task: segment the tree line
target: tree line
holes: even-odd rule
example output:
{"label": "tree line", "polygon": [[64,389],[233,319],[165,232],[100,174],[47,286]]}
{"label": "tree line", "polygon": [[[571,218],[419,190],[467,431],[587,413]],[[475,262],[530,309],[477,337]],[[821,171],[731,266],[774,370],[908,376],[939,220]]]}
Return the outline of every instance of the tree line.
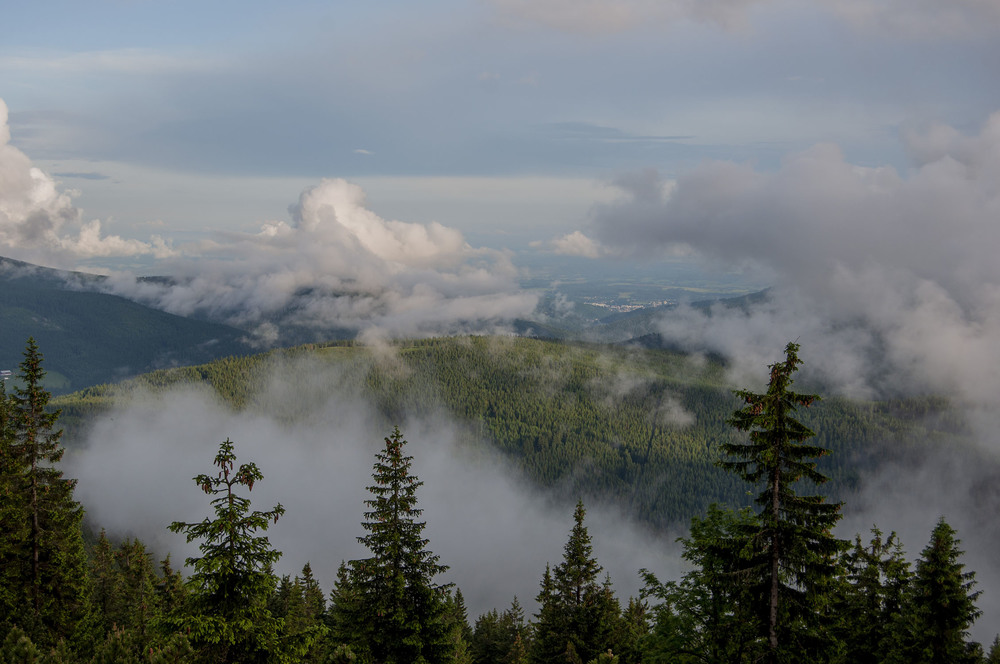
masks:
{"label": "tree line", "polygon": [[113,543],[103,531],[88,547],[82,529],[83,508],[73,498],[74,482],[58,471],[61,432],[43,385],[42,355],[30,338],[13,392],[0,391],[0,663],[299,662],[377,664],[441,663],[476,664],[767,662],[861,662],[968,663],[1000,661],[1000,644],[995,641],[988,653],[968,636],[978,613],[974,574],[964,568],[957,532],[942,518],[914,566],[907,561],[896,534],[873,530],[869,539],[839,540],[833,534],[842,506],[813,491],[827,480],[816,463],[828,453],[799,415],[820,397],[790,389],[800,362],[796,343],[787,345],[784,360],[771,365],[767,392],[737,391],[742,404],[725,423],[741,436],[723,443],[717,465],[757,491],[751,506],[738,509],[713,505],[693,521],[682,548],[691,568],[681,579],[664,581],[645,569],[643,594],[621,602],[593,552],[583,501],[577,503],[562,560],[541,572],[536,613],[528,617],[517,598],[470,621],[460,589],[438,580],[448,567],[430,548],[416,496],[421,482],[413,473],[403,434],[395,427],[376,456],[361,523],[366,558],[342,562],[327,596],[306,562],[299,575],[278,577],[272,568],[281,555],[269,542],[265,532],[285,514],[282,505],[255,510],[249,496],[264,474],[253,462],[239,463],[233,441],[221,442],[210,472],[195,476],[193,484],[209,498],[210,513],[200,522],[174,522],[169,528],[199,545],[199,554],[184,561],[191,573],[182,576],[167,556],[160,564],[138,539]]}

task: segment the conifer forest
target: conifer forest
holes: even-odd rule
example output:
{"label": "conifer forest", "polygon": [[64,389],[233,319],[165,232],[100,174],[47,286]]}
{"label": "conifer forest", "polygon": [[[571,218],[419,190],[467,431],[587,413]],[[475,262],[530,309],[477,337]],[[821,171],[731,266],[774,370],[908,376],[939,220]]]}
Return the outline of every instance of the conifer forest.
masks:
{"label": "conifer forest", "polygon": [[[43,349],[29,338],[14,379],[0,386],[0,663],[169,663],[457,664],[824,663],[970,664],[1000,661],[1000,639],[980,644],[971,635],[983,589],[963,558],[962,535],[942,516],[922,543],[903,543],[889,522],[842,540],[837,529],[865,467],[880,462],[883,444],[919,454],[920,446],[955,442],[963,428],[942,397],[928,396],[861,402],[826,396],[799,378],[801,348],[790,342],[770,366],[764,389],[730,389],[719,360],[694,363],[680,353],[523,339],[472,337],[400,342],[392,365],[376,362],[369,351],[346,341],[169,369],[55,398],[44,387]],[[207,441],[201,471],[187,486],[203,503],[203,519],[171,522],[168,529],[196,548],[184,561],[102,526],[75,496],[76,480],[63,472],[60,459],[95,417],[128,400],[183,384],[203,384],[233,413],[262,409],[261,384],[278,363],[293,367],[335,365],[374,405],[385,437],[373,457],[357,519],[361,557],[340,561],[333,579],[315,575],[316,560],[291,561],[301,571],[289,576],[274,571],[283,555],[267,536],[291,515],[281,503],[262,502],[254,488],[267,485],[269,469],[241,451],[239,438]],[[472,616],[459,585],[445,581],[450,563],[427,534],[421,495],[427,488],[416,473],[404,415],[432,404],[457,419],[463,441],[487,441],[495,453],[537,486],[555,486],[575,507],[565,513],[563,554],[535,572],[536,597],[510,596],[508,602]],[[634,569],[643,586],[636,596],[621,596],[594,549],[587,506],[608,502],[626,506],[651,531],[682,522],[684,573],[670,579],[657,569]],[[617,375],[610,366],[631,366],[645,378],[616,391],[626,396],[612,403],[605,391]],[[278,416],[294,420],[308,404],[289,405]]]}

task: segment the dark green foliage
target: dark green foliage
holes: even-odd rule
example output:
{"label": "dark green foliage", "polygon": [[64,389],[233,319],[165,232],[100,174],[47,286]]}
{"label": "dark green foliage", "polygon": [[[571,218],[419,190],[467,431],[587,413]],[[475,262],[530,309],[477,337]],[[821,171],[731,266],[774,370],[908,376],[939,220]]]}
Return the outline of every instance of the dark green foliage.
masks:
{"label": "dark green foliage", "polygon": [[326,635],[327,629],[324,624],[325,604],[323,593],[313,575],[308,561],[303,568],[301,576],[296,576],[293,581],[288,575],[282,577],[277,589],[268,600],[268,607],[274,617],[282,619],[284,623],[285,640],[289,645],[293,645],[297,654],[295,662],[322,662],[325,645],[322,638]]}
{"label": "dark green foliage", "polygon": [[683,545],[683,557],[693,568],[677,583],[662,583],[650,572],[642,570],[645,581],[644,596],[658,601],[653,607],[655,626],[646,641],[647,661],[660,662],[723,664],[755,661],[762,652],[754,611],[754,596],[745,580],[741,541],[744,532],[756,526],[758,520],[749,509],[736,512],[711,505],[705,518],[693,518],[689,536],[680,540]]}
{"label": "dark green foliage", "polygon": [[47,407],[51,395],[41,387],[45,372],[42,366],[42,356],[33,338],[29,338],[13,395],[2,399],[1,450],[3,475],[0,485],[4,500],[0,513],[4,535],[0,550],[3,567],[0,592],[0,627],[20,626],[36,646],[48,649],[62,639],[83,639],[82,627],[87,618],[89,593],[86,555],[81,531],[82,507],[72,498],[75,481],[66,479],[57,466],[64,451],[59,441],[62,432],[55,429],[59,411],[50,412]]}
{"label": "dark green foliage", "polygon": [[159,647],[164,639],[170,636],[169,631],[163,629],[165,595],[156,589],[162,582],[170,582],[169,577],[161,581],[156,574],[150,557],[141,541],[127,539],[114,549],[102,529],[93,551],[91,571],[93,622],[98,640],[104,642],[97,647],[111,653],[106,656],[112,659],[129,648],[133,657],[139,657],[151,647]]}
{"label": "dark green foliage", "polygon": [[643,647],[649,632],[649,620],[648,609],[645,601],[632,597],[622,614],[622,618],[619,622],[619,630],[614,639],[618,648],[616,652],[621,664],[641,664],[643,655]]}
{"label": "dark green foliage", "polygon": [[28,635],[21,629],[15,626],[7,631],[6,636],[0,648],[0,664],[39,664],[43,661],[41,652],[34,644]]}
{"label": "dark green foliage", "polygon": [[978,645],[968,641],[968,630],[981,613],[974,603],[981,592],[972,590],[975,584],[974,573],[965,571],[963,563],[959,562],[962,552],[954,529],[941,518],[934,529],[930,540],[917,562],[913,583],[910,630],[907,654],[912,664],[971,664],[978,661]]}
{"label": "dark green foliage", "polygon": [[270,568],[282,554],[272,548],[266,536],[257,535],[257,531],[264,531],[285,512],[280,504],[268,512],[252,511],[250,499],[235,492],[240,486],[249,490],[264,477],[255,464],[249,463],[236,467],[232,441],[227,439],[221,444],[214,463],[219,469],[216,475],[200,474],[193,480],[204,492],[215,497],[211,501],[215,516],[198,523],[173,522],[169,528],[174,532],[184,532],[188,542],[200,540],[201,557],[188,558],[186,563],[194,569],[190,582],[194,590],[191,611],[177,618],[177,626],[189,636],[207,662],[237,662],[244,663],[289,661],[282,642],[283,621],[273,616],[266,606],[277,582]]}
{"label": "dark green foliage", "polygon": [[515,596],[510,608],[502,612],[498,612],[494,609],[482,615],[477,619],[470,643],[470,650],[475,664],[526,664],[531,646],[531,631],[525,620],[523,609]]}
{"label": "dark green foliage", "polygon": [[785,360],[771,365],[767,392],[762,394],[740,389],[736,394],[746,405],[735,412],[727,422],[737,430],[748,433],[748,441],[721,444],[722,451],[731,458],[719,462],[720,466],[761,489],[755,500],[757,507],[757,523],[741,528],[738,537],[741,557],[740,566],[755,600],[758,633],[767,643],[767,657],[770,662],[802,660],[828,651],[822,596],[836,574],[835,557],[843,545],[830,532],[840,518],[840,503],[827,503],[822,495],[799,496],[792,486],[803,479],[817,485],[828,481],[816,468],[816,460],[829,452],[823,447],[805,444],[815,433],[794,416],[798,408],[808,407],[820,398],[816,395],[796,393],[791,390],[792,378],[800,363],[797,344],[789,343],[785,350]]}
{"label": "dark green foliage", "polygon": [[470,641],[472,637],[472,631],[468,623],[468,618],[463,596],[460,590],[456,588],[454,593],[448,593],[445,598],[445,612],[444,619],[450,645],[450,653],[446,661],[455,664],[472,664],[472,656],[470,650]]}
{"label": "dark green foliage", "polygon": [[541,664],[564,661],[563,657],[577,658],[582,662],[589,662],[601,653],[617,648],[616,640],[620,632],[621,611],[608,579],[602,584],[596,581],[602,569],[593,555],[590,535],[583,523],[586,513],[582,501],[577,504],[574,514],[574,525],[564,549],[563,560],[552,573],[546,568],[538,601],[540,606],[534,644],[530,654],[532,663]]}
{"label": "dark green foliage", "polygon": [[332,632],[335,645],[346,645],[361,661],[390,664],[408,664],[412,662],[445,662],[453,658],[455,643],[451,637],[446,599],[447,587],[435,583],[433,579],[448,568],[438,563],[439,558],[427,549],[428,540],[423,537],[424,522],[418,520],[423,510],[417,508],[416,490],[422,483],[411,473],[412,457],[404,454],[405,441],[397,426],[385,442],[385,449],[377,454],[373,474],[374,484],[368,487],[373,497],[365,501],[367,508],[362,525],[368,534],[357,539],[372,553],[370,557],[341,566],[331,600]]}
{"label": "dark green foliage", "polygon": [[840,626],[838,630],[846,661],[858,664],[878,664],[885,662],[901,661],[904,630],[904,609],[910,589],[912,574],[895,532],[884,537],[880,530],[874,527],[869,545],[863,545],[860,535],[856,537],[854,545],[842,555],[842,571],[836,600],[833,605]]}
{"label": "dark green foliage", "polygon": [[985,664],[1000,664],[1000,635],[996,635],[985,659]]}

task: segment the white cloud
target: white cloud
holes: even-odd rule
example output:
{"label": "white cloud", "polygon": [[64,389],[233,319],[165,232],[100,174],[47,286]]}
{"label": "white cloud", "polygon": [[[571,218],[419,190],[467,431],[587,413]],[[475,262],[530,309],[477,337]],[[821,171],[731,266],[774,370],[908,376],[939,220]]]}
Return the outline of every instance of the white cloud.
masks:
{"label": "white cloud", "polygon": [[100,220],[83,221],[81,211],[72,203],[72,192],[60,190],[50,176],[32,164],[27,156],[9,143],[8,109],[4,101],[0,98],[0,249],[9,256],[67,267],[72,266],[77,260],[94,257],[150,255],[165,256],[170,254],[171,250],[162,239],[155,237],[148,242],[102,234]]}
{"label": "white cloud", "polygon": [[[267,534],[276,548],[284,553],[277,570],[294,576],[308,560],[322,586],[329,592],[340,561],[367,555],[357,542],[374,456],[388,431],[377,427],[374,407],[356,394],[354,379],[312,357],[304,362],[275,363],[253,408],[236,414],[217,405],[205,391],[176,391],[155,395],[140,395],[96,421],[86,443],[68,452],[67,473],[79,480],[76,493],[95,523],[114,533],[138,535],[161,556],[172,550],[175,563],[196,550],[165,530],[172,521],[199,521],[209,508],[206,497],[189,478],[208,469],[219,443],[229,436],[234,442],[239,463],[256,462],[265,477],[250,494],[256,508],[267,509],[280,501],[288,511]],[[572,524],[572,504],[559,504],[522,482],[504,460],[487,452],[486,446],[462,446],[456,425],[443,416],[423,411],[399,422],[414,460],[413,473],[425,483],[417,495],[427,523],[428,546],[450,569],[443,580],[459,584],[473,614],[508,606],[516,593],[530,612],[546,562],[558,563]],[[638,594],[640,566],[673,572],[679,567],[671,537],[655,538],[616,511],[589,504],[587,522],[599,561],[607,568],[620,595]],[[375,361],[394,362],[394,355]]]}
{"label": "white cloud", "polygon": [[341,179],[329,179],[305,190],[292,210],[292,220],[263,223],[258,233],[218,233],[214,238],[182,247],[183,255],[160,265],[178,281],[171,285],[140,283],[125,275],[111,276],[109,288],[179,315],[205,314],[266,332],[261,343],[273,343],[281,329],[291,326],[322,338],[335,329],[346,329],[372,336],[422,335],[498,329],[511,319],[531,313],[538,296],[519,291],[516,271],[507,253],[471,247],[459,231],[434,222],[423,224],[383,219],[366,207],[364,191],[357,185]]}

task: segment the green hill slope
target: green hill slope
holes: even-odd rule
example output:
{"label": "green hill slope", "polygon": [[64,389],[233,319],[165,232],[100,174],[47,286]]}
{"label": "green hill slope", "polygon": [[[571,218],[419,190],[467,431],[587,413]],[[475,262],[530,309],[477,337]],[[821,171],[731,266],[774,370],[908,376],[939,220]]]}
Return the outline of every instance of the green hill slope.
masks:
{"label": "green hill slope", "polygon": [[0,257],[0,369],[17,370],[27,338],[33,335],[43,352],[48,373],[45,386],[55,394],[164,367],[195,364],[230,355],[248,353],[249,349],[240,339],[243,333],[228,326],[188,319],[152,309],[120,297],[83,289],[99,285],[100,277],[47,269]]}
{"label": "green hill slope", "polygon": [[[285,420],[307,419],[315,405],[297,403],[277,404],[263,399],[271,370],[295,360],[296,371],[309,371],[318,391],[323,393],[325,370],[335,366],[338,386],[373,403],[387,427],[408,415],[445,411],[458,423],[470,445],[486,444],[505,456],[535,484],[572,495],[618,503],[640,519],[657,526],[688,519],[716,501],[738,506],[747,502],[746,485],[714,466],[720,442],[733,435],[724,421],[737,405],[719,364],[695,360],[667,350],[630,348],[518,338],[468,337],[398,343],[390,360],[349,342],[223,360],[206,365],[154,372],[117,385],[93,387],[57,400],[71,434],[95,414],[138,390],[160,390],[184,382],[208,383],[233,410],[247,410]],[[947,403],[934,399],[865,403],[826,399],[804,413],[804,419],[818,432],[818,443],[833,450],[820,464],[833,480],[824,490],[843,498],[854,489],[861,469],[873,469],[890,457],[918,452],[922,446],[957,442],[961,427],[949,421]]]}

